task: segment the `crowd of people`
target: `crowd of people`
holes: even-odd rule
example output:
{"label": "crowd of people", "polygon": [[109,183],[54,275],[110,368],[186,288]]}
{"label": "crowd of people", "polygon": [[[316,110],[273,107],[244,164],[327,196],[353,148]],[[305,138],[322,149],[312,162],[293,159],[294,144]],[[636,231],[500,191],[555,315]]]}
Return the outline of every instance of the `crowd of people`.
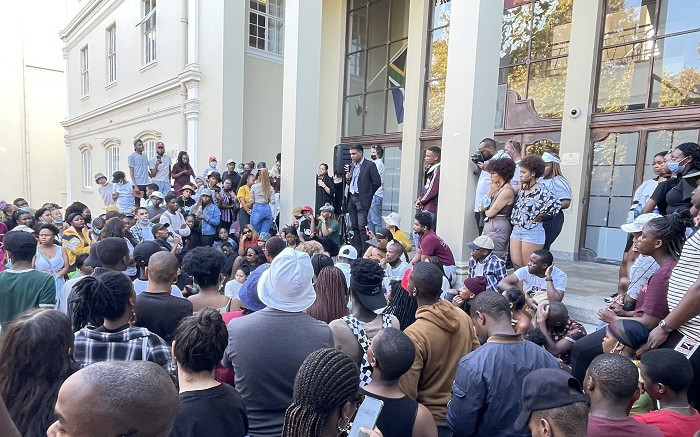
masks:
{"label": "crowd of people", "polygon": [[418,191],[411,232],[404,232],[397,212],[382,216],[383,147],[372,146],[367,160],[362,146],[350,147],[350,161],[340,174],[329,174],[328,164],[319,165],[314,206],[297,206],[289,219],[279,216],[281,155],[269,171],[265,162],[239,164],[229,159],[222,173],[214,156],[201,174],[194,172],[184,151],[173,164],[159,141],[154,158],[146,158],[142,141],[136,140],[127,171],[94,175],[105,211],[95,217],[85,203],[29,205],[24,198],[1,202],[0,243],[0,434],[13,436],[346,436],[366,397],[383,403],[374,428],[361,430],[368,436],[642,436],[695,437],[700,427],[700,278],[700,188],[700,146],[689,142],[654,157],[655,178],[640,185],[622,230],[629,234],[616,290],[598,313],[601,323],[592,333],[570,315],[566,302],[567,274],[556,265],[550,247],[560,233],[573,196],[555,154],[529,155],[513,140],[502,150],[488,137],[472,157],[478,177],[474,213],[480,235],[465,245],[472,251],[460,283],[452,249],[436,232],[440,177],[440,147],[430,147],[425,154],[425,185]]}

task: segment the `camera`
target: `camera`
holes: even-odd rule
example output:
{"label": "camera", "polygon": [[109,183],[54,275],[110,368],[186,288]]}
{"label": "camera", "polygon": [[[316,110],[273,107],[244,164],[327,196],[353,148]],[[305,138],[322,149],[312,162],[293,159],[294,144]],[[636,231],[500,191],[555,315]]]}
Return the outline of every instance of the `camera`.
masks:
{"label": "camera", "polygon": [[474,164],[478,164],[486,162],[485,161],[485,159],[483,155],[480,151],[478,151],[476,152],[470,156],[470,158]]}
{"label": "camera", "polygon": [[571,118],[576,118],[581,115],[581,110],[577,107],[573,107],[575,108],[570,109],[570,114]]}

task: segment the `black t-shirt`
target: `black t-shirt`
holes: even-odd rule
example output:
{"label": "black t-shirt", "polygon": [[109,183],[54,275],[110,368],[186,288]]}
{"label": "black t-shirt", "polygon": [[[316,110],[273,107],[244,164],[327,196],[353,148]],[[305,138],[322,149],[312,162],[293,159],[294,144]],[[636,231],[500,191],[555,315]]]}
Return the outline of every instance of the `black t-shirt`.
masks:
{"label": "black t-shirt", "polygon": [[667,180],[658,184],[651,196],[651,199],[655,200],[660,214],[665,216],[667,213],[668,202],[667,201],[667,194],[680,182],[681,178],[671,178]]}
{"label": "black t-shirt", "polygon": [[192,198],[184,199],[183,197],[179,197],[178,200],[178,204],[180,208],[180,211],[184,217],[191,213],[190,212],[192,208],[196,203],[196,201]]}
{"label": "black t-shirt", "polygon": [[238,173],[225,171],[222,175],[222,182],[228,179],[232,180],[232,186],[235,191],[236,187],[240,184],[241,177]]}
{"label": "black t-shirt", "polygon": [[226,384],[221,384],[212,388],[181,393],[179,411],[170,437],[198,437],[202,436],[213,437],[245,437],[248,432],[248,421],[245,407],[242,398],[234,388]]}
{"label": "black t-shirt", "polygon": [[666,208],[666,214],[672,214],[683,208],[688,209],[692,206],[690,199],[691,199],[694,188],[690,185],[686,179],[683,179],[676,184],[673,188],[669,190],[666,196],[667,207]]}
{"label": "black t-shirt", "polygon": [[169,293],[157,293],[143,292],[136,297],[135,311],[136,313],[136,326],[143,327],[156,334],[168,342],[172,341],[172,336],[180,321],[184,318],[192,315],[193,311],[192,303],[188,300],[180,297],[173,296]]}

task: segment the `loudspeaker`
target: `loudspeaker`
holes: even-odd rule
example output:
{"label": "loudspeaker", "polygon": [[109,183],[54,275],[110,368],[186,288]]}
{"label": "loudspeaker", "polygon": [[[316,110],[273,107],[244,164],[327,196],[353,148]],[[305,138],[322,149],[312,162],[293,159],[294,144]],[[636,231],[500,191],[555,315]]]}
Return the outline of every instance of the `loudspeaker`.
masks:
{"label": "loudspeaker", "polygon": [[344,166],[352,163],[350,156],[350,146],[340,144],[334,147],[334,163],[333,170],[334,174],[338,174],[345,175],[345,170]]}

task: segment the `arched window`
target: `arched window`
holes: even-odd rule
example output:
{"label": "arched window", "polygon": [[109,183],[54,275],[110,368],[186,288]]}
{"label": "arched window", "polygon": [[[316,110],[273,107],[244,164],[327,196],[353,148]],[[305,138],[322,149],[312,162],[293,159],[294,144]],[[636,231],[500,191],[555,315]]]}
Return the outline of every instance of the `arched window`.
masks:
{"label": "arched window", "polygon": [[89,144],[85,144],[78,147],[81,154],[82,183],[82,188],[92,188],[92,159],[91,152],[92,148]]}

